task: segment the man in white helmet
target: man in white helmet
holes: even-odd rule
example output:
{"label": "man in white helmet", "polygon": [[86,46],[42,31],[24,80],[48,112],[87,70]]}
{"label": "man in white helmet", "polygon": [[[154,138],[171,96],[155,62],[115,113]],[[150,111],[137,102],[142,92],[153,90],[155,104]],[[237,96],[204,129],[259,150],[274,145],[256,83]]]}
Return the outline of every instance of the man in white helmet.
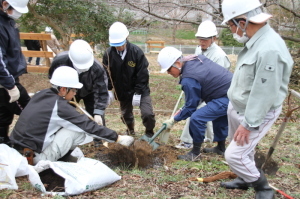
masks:
{"label": "man in white helmet", "polygon": [[128,126],[127,134],[135,135],[134,124],[133,106],[138,106],[141,111],[142,122],[145,127],[145,133],[148,137],[152,137],[154,134],[153,130],[155,126],[155,118],[151,101],[149,83],[149,77],[148,66],[149,64],[142,50],[138,47],[127,40],[129,32],[126,26],[120,22],[114,22],[109,29],[109,38],[110,46],[104,54],[103,63],[107,70],[109,76],[108,81],[109,82],[108,87],[110,95],[110,104],[114,99],[114,93],[120,102],[122,114],[121,120]]}
{"label": "man in white helmet", "polygon": [[[107,77],[106,71],[98,60],[94,58],[93,51],[90,45],[86,41],[78,39],[73,42],[70,47],[69,51],[65,51],[60,53],[54,58],[49,71],[49,78],[51,78],[52,74],[58,67],[63,66],[69,66],[73,68],[78,72],[79,76],[79,81],[83,84],[82,88],[78,90],[76,97],[76,101],[78,102],[82,99],[84,103],[86,109],[89,114],[93,116],[95,121],[100,125],[105,125],[104,115],[108,100]],[[95,145],[101,144],[95,140]]]}
{"label": "man in white helmet", "polygon": [[[212,121],[215,134],[215,141],[220,142],[226,140],[228,133],[227,110],[227,106],[229,101],[226,93],[231,83],[232,73],[226,69],[202,55],[193,55],[182,57],[182,52],[173,47],[165,47],[160,52],[158,56],[158,61],[161,67],[161,73],[166,72],[176,78],[180,77],[180,83],[185,95],[185,103],[182,109],[172,118],[164,122],[167,126],[167,128],[171,128],[174,124],[176,122],[190,118],[189,132],[193,140],[193,147],[187,154],[178,156],[178,159],[189,161],[194,161],[200,158],[200,152],[201,146],[204,141],[204,137],[206,128],[206,124],[208,121]],[[201,99],[208,104],[201,108],[197,109],[198,106]],[[224,152],[225,149],[220,149],[220,152]]]}
{"label": "man in white helmet", "polygon": [[134,140],[133,137],[119,135],[114,131],[98,124],[87,117],[87,116],[76,111],[74,107],[68,103],[76,94],[77,90],[82,88],[83,84],[79,82],[78,74],[76,70],[67,66],[62,66],[55,70],[50,81],[52,88],[43,90],[34,95],[20,116],[11,134],[10,138],[16,149],[29,148],[35,152],[34,164],[41,160],[46,160],[55,161],[59,160],[64,161],[75,162],[78,160],[70,155],[72,151],[78,145],[84,141],[87,134],[98,139],[102,139],[108,142],[116,142],[126,146],[131,145]]}
{"label": "man in white helmet", "polygon": [[47,40],[46,42],[48,47],[52,50],[55,55],[57,55],[60,49],[60,44],[56,37],[53,33],[53,32],[52,28],[48,27],[46,27],[45,30],[45,32],[51,34],[51,40]]}
{"label": "man in white helmet", "polygon": [[[205,56],[214,62],[229,70],[231,64],[228,57],[224,51],[215,42],[217,34],[218,34],[216,26],[212,21],[206,20],[199,25],[197,33],[195,35],[199,40],[199,45],[196,49],[195,54],[197,55],[201,54]],[[192,148],[192,139],[189,133],[189,118],[188,118],[184,127],[181,137],[181,143],[175,147],[178,148]],[[215,153],[223,156],[223,152],[225,149],[225,140],[224,140],[220,142],[219,141],[217,146],[212,148],[204,148],[203,151],[205,153]],[[211,121],[207,122],[207,127],[205,135],[205,141],[210,141],[210,142],[214,141],[214,137],[212,125]],[[198,108],[201,108],[207,104],[203,101]]]}
{"label": "man in white helmet", "polygon": [[262,11],[260,0],[224,0],[222,4],[222,10],[224,18],[223,24],[227,24],[236,40],[245,44],[244,49],[239,53],[237,61],[236,68],[228,94],[230,101],[228,109],[229,137],[231,141],[225,152],[225,157],[232,171],[239,177],[230,182],[221,183],[221,186],[231,189],[235,188],[246,189],[249,187],[254,187],[256,194],[255,198],[260,199],[269,199],[274,197],[274,190],[269,186],[266,178],[263,172],[255,166],[254,155],[256,146],[259,142],[267,133],[280,114],[282,108],[282,104],[288,92],[288,85],[293,65],[293,61],[284,41],[270,26],[266,21],[273,16]]}
{"label": "man in white helmet", "polygon": [[19,81],[19,77],[26,72],[26,66],[27,66],[25,58],[22,53],[20,44],[19,31],[16,24],[14,20],[19,18],[22,14],[28,12],[27,4],[29,0],[1,0],[0,3],[0,73],[0,144],[3,143],[10,144],[8,135],[9,131],[9,127],[13,120],[15,114],[19,115],[24,107],[26,106],[30,99],[30,98],[25,88],[21,85]]}

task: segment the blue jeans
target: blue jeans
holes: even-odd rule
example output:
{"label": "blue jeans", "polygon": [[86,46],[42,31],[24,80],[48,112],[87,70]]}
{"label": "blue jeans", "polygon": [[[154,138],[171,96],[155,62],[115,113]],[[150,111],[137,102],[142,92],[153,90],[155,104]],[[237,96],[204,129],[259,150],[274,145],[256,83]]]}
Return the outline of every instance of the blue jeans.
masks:
{"label": "blue jeans", "polygon": [[191,116],[189,129],[191,137],[193,138],[193,142],[203,142],[205,137],[205,135],[206,125],[208,121],[212,121],[214,134],[214,142],[217,142],[226,140],[228,133],[227,106],[228,108],[229,99],[226,97],[222,98],[221,98],[210,100],[212,101],[207,102],[207,105],[201,108],[196,110]]}
{"label": "blue jeans", "polygon": [[[36,65],[39,65],[40,63],[40,57],[37,57],[36,60]],[[28,60],[29,64],[32,60],[32,57],[29,57]]]}

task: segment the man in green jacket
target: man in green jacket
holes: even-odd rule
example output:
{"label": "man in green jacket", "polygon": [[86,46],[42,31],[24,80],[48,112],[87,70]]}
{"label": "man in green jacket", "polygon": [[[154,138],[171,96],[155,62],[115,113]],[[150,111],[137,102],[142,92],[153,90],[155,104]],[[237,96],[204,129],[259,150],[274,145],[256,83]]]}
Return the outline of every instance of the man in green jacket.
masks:
{"label": "man in green jacket", "polygon": [[245,43],[244,49],[239,53],[235,70],[231,85],[227,94],[229,98],[230,102],[228,106],[228,119],[229,127],[228,136],[231,141],[225,152],[225,158],[231,169],[239,177],[230,182],[221,183],[221,186],[231,189],[233,188],[246,189],[249,187],[254,187],[257,199],[271,199],[274,195],[273,189],[269,186],[266,178],[263,172],[256,168],[254,159],[255,147],[259,142],[267,133],[280,114],[282,108],[282,104],[288,92],[288,85],[293,65],[293,61],[284,41],[270,26],[266,21],[273,16],[262,12],[260,0],[224,0],[222,6],[224,21],[229,27],[235,39],[241,43]]}

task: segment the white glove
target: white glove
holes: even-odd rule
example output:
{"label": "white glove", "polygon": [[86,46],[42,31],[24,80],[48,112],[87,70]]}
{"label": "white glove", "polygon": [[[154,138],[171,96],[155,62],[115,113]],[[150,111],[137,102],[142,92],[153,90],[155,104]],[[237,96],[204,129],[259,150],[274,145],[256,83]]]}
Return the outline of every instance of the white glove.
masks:
{"label": "white glove", "polygon": [[129,146],[134,142],[134,138],[132,136],[124,135],[119,135],[117,140],[116,142],[124,146]]}
{"label": "white glove", "polygon": [[109,94],[108,101],[108,105],[109,105],[115,101],[115,97],[113,91],[109,90],[108,93]]}
{"label": "white glove", "polygon": [[14,88],[10,90],[7,90],[10,97],[10,99],[9,103],[11,103],[17,101],[19,99],[20,95],[19,89],[15,86],[14,87]]}
{"label": "white glove", "polygon": [[166,126],[166,129],[171,129],[174,124],[175,123],[174,118],[170,118],[172,119],[169,119],[163,122],[163,124],[167,125]]}
{"label": "white glove", "polygon": [[94,120],[97,124],[98,122],[98,125],[103,125],[103,121],[101,116],[99,115],[94,115]]}
{"label": "white glove", "polygon": [[135,94],[133,96],[132,105],[135,106],[140,106],[141,95]]}

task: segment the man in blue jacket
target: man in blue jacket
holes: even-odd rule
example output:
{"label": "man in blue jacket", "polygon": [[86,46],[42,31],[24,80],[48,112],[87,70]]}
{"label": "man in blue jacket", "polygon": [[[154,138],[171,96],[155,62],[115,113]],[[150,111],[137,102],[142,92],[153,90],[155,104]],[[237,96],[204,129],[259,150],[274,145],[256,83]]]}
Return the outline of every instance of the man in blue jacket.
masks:
{"label": "man in blue jacket", "polygon": [[[180,77],[180,83],[185,95],[185,105],[175,117],[164,122],[167,126],[167,128],[171,128],[174,123],[186,119],[190,116],[190,125],[189,129],[191,136],[193,139],[193,147],[191,151],[184,155],[179,155],[177,158],[189,161],[193,161],[199,159],[201,146],[204,140],[207,121],[212,121],[215,134],[214,140],[217,142],[221,142],[225,141],[228,134],[227,109],[228,101],[227,92],[231,82],[232,76],[231,72],[202,55],[193,55],[182,57],[182,52],[173,47],[166,47],[161,50],[158,56],[158,61],[161,67],[161,72],[167,72],[176,78]],[[206,101],[207,105],[197,110],[200,100]],[[218,146],[220,151],[225,152],[225,146],[221,147]]]}
{"label": "man in blue jacket", "polygon": [[16,24],[14,20],[19,18],[22,14],[28,12],[27,4],[29,0],[7,0],[5,1],[1,1],[0,6],[0,76],[0,144],[2,143],[11,144],[8,137],[9,129],[9,125],[12,123],[14,115],[15,114],[19,115],[24,107],[26,106],[30,99],[30,98],[25,88],[21,85],[19,81],[19,77],[26,72],[26,68],[27,66],[25,58],[22,53],[20,43],[19,31],[16,27]]}

